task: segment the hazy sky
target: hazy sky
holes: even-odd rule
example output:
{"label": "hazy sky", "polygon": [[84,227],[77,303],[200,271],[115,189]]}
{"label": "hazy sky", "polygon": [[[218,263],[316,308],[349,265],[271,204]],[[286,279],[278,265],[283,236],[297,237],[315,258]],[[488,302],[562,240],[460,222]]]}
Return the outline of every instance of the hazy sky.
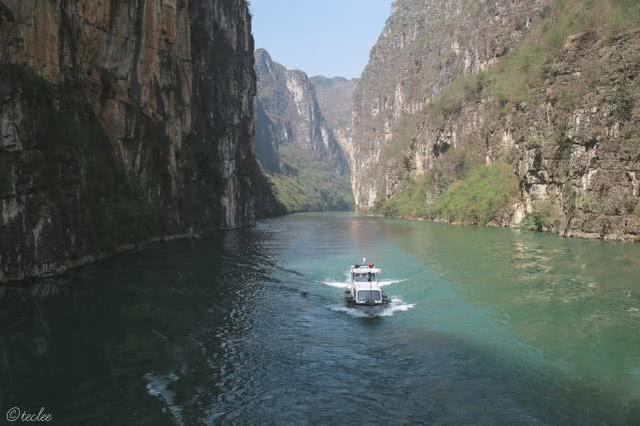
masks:
{"label": "hazy sky", "polygon": [[359,77],[369,58],[369,52],[383,29],[386,20],[390,14],[392,0],[251,0],[251,8],[253,15],[253,30],[257,48],[266,48],[275,60],[290,68],[303,70],[311,76],[316,75],[354,77]]}

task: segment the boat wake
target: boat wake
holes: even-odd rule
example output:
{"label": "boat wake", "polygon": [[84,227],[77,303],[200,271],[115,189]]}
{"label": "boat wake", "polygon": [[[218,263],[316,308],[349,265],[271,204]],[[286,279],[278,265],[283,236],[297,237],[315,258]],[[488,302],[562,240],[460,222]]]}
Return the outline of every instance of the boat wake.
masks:
{"label": "boat wake", "polygon": [[383,287],[395,284],[401,283],[406,281],[406,279],[401,279],[399,280],[380,280],[379,283],[380,287]]}
{"label": "boat wake", "polygon": [[389,304],[381,307],[352,307],[341,304],[332,305],[328,307],[335,312],[345,313],[353,317],[360,318],[389,317],[393,316],[397,312],[406,312],[414,308],[416,304],[411,304],[405,303],[401,298],[393,297]]}
{"label": "boat wake", "polygon": [[345,289],[348,288],[349,284],[348,282],[343,282],[326,280],[321,282],[323,283],[322,284],[330,286],[336,288],[341,288]]}
{"label": "boat wake", "polygon": [[169,411],[173,416],[177,425],[184,425],[183,416],[183,410],[175,402],[175,392],[169,389],[171,385],[172,385],[178,381],[178,376],[173,373],[163,376],[148,373],[144,377],[147,382],[147,390],[150,395],[159,399],[164,402]]}

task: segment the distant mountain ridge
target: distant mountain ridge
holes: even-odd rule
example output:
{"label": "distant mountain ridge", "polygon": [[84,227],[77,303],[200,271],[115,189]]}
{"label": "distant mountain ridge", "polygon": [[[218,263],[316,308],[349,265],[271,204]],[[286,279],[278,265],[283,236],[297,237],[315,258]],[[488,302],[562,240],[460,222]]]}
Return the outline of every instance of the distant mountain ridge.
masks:
{"label": "distant mountain ridge", "polygon": [[330,78],[322,76],[315,76],[310,79],[315,88],[318,102],[325,118],[332,129],[335,138],[349,159],[350,163],[353,161],[352,157],[352,126],[353,96],[360,79],[347,79],[343,77],[336,77]]}
{"label": "distant mountain ridge", "polygon": [[[338,119],[341,111],[348,110],[349,118],[351,107],[350,100],[353,87],[346,79],[329,79],[322,77],[311,79],[302,71],[290,70],[273,60],[266,50],[258,49],[255,53],[258,92],[256,102],[256,157],[269,177],[278,198],[289,212],[320,210],[345,210],[353,207],[348,159],[344,149],[350,142],[350,124]],[[335,86],[344,84],[344,89]]]}

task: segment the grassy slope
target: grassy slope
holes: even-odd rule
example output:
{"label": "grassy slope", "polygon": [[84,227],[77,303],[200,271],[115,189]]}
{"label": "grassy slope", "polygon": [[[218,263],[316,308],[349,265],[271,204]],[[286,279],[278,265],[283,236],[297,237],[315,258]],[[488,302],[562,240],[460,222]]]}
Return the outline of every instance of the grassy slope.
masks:
{"label": "grassy slope", "polygon": [[435,215],[454,221],[484,225],[495,219],[495,215],[501,210],[508,206],[518,193],[518,182],[512,171],[511,166],[503,162],[499,162],[488,166],[480,166],[471,171],[467,177],[452,184],[440,199],[436,207]]}
{"label": "grassy slope", "polygon": [[282,165],[280,173],[268,175],[275,190],[275,195],[279,202],[283,204],[289,213],[309,211],[347,210],[353,209],[353,202],[349,176],[338,174],[335,169],[320,161],[312,159],[308,152],[294,145],[285,145],[280,147],[280,153]]}
{"label": "grassy slope", "polygon": [[510,103],[535,101],[531,90],[542,82],[547,74],[553,73],[552,64],[553,60],[558,57],[570,36],[590,32],[602,38],[611,38],[623,32],[637,29],[640,25],[640,0],[558,0],[539,23],[535,25],[522,44],[497,65],[487,71],[471,76],[460,76],[430,105],[426,112],[433,118],[442,118],[460,109],[465,102],[478,100],[482,95],[489,94],[506,104]]}

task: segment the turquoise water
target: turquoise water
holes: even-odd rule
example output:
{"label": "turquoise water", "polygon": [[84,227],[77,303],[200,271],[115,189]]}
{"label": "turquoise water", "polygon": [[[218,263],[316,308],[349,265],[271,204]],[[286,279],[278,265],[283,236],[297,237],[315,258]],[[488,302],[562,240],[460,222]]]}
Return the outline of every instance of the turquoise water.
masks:
{"label": "turquoise water", "polygon": [[[59,424],[174,424],[261,423],[588,424],[636,424],[640,422],[640,245],[561,239],[551,235],[362,218],[341,214],[308,214],[263,221],[255,229],[213,234],[200,240],[157,245],[140,253],[117,257],[59,279],[23,289],[0,288],[0,406],[49,409]],[[375,311],[347,307],[342,296],[348,267],[365,256],[380,267],[392,305]]]}

